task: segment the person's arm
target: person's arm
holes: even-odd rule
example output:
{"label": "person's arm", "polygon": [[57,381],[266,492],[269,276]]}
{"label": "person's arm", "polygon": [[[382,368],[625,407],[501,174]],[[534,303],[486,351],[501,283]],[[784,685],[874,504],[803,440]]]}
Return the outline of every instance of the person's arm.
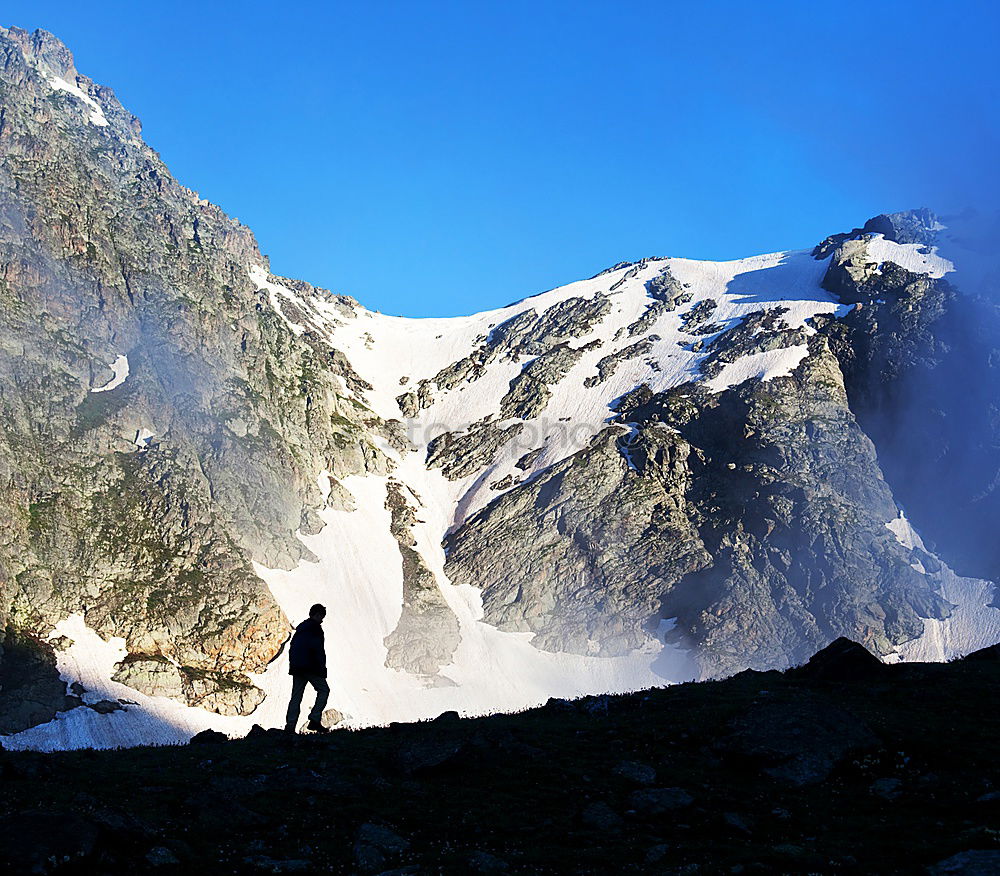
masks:
{"label": "person's arm", "polygon": [[312,637],[311,642],[311,661],[313,665],[317,670],[325,667],[325,655],[324,636],[322,628],[318,628]]}

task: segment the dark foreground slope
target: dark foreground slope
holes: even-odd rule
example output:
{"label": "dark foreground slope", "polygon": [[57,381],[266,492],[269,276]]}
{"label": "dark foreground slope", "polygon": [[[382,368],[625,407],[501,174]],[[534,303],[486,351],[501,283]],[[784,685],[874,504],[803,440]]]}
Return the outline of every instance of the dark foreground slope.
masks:
{"label": "dark foreground slope", "polygon": [[469,720],[446,715],[432,722],[313,737],[270,735],[174,748],[48,754],[1,753],[0,848],[15,872],[306,873],[827,873],[998,872],[1000,852],[1000,778],[997,774],[1000,686],[1000,659],[969,658],[952,664],[870,665],[827,651],[825,660],[783,674],[746,672],[730,679],[621,696],[559,702],[526,713]]}

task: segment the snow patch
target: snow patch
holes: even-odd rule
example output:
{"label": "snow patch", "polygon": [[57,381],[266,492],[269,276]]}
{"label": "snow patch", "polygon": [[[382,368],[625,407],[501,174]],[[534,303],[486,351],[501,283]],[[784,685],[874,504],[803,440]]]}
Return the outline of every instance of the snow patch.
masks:
{"label": "snow patch", "polygon": [[[666,679],[651,668],[664,646],[652,640],[649,647],[624,657],[602,658],[542,651],[531,645],[531,633],[506,633],[482,622],[483,610],[480,592],[472,586],[452,586],[444,575],[440,535],[450,520],[454,508],[426,502],[439,493],[428,486],[438,472],[417,471],[411,454],[394,474],[425,500],[414,533],[420,553],[437,578],[443,596],[459,620],[461,640],[450,664],[439,673],[453,685],[435,686],[418,677],[386,667],[384,638],[394,630],[402,611],[403,580],[398,546],[389,531],[390,513],[385,507],[385,477],[350,477],[344,482],[359,504],[355,512],[326,509],[319,512],[326,525],[319,534],[301,539],[318,558],[318,563],[303,563],[291,571],[256,568],[291,619],[307,616],[309,606],[318,600],[327,606],[326,631],[330,703],[346,715],[348,727],[430,718],[448,709],[471,715],[524,708],[545,702],[550,696],[571,697],[591,693],[633,690],[663,684]],[[672,662],[676,682],[695,675],[684,653],[677,651]]]}
{"label": "snow patch", "polygon": [[297,295],[285,286],[270,281],[268,272],[261,266],[252,266],[249,271],[251,279],[262,289],[267,291],[270,304],[274,310],[296,336],[300,336],[305,333],[306,328],[287,317],[284,312],[281,305],[281,298],[301,305],[301,301]]}
{"label": "snow patch", "polygon": [[113,377],[106,383],[100,387],[91,389],[92,393],[111,391],[124,383],[129,374],[129,362],[126,355],[118,355],[114,362],[109,366],[113,373]]}
{"label": "snow patch", "polygon": [[273,727],[281,726],[291,687],[286,662],[275,660],[263,675],[250,674],[251,680],[273,695],[250,716],[223,716],[164,697],[152,697],[112,680],[116,664],[127,656],[124,639],[105,639],[87,626],[82,615],[74,614],[58,624],[49,638],[64,636],[72,641],[70,647],[57,652],[57,669],[68,686],[77,681],[86,689],[85,702],[118,701],[125,707],[105,715],[83,706],[59,713],[54,720],[12,735],[0,737],[0,746],[9,750],[29,750],[50,751],[89,748],[109,749],[149,745],[185,744],[192,736],[206,729],[214,729],[232,736],[245,735],[254,722]]}
{"label": "snow patch", "polygon": [[925,252],[926,248],[919,243],[901,244],[887,240],[883,235],[879,234],[869,239],[866,246],[867,253],[875,262],[892,262],[913,273],[924,274],[934,278],[939,278],[954,270],[952,262],[938,255],[935,247],[929,252]]}
{"label": "snow patch", "polygon": [[638,469],[633,460],[631,454],[631,450],[638,438],[639,430],[638,424],[632,423],[625,424],[630,431],[626,434],[622,435],[619,439],[618,444],[619,450],[626,462],[630,471],[637,472]]}
{"label": "snow patch", "polygon": [[[911,566],[934,580],[940,595],[953,606],[951,615],[945,619],[923,618],[924,631],[921,636],[901,646],[886,662],[946,661],[994,644],[1000,640],[1000,610],[993,604],[998,596],[995,583],[979,579],[960,577],[942,561],[940,572],[927,573],[922,563],[918,561]],[[901,511],[898,517],[886,524],[902,546],[928,553],[921,538]]]}
{"label": "snow patch", "polygon": [[67,92],[85,103],[91,110],[88,118],[90,123],[99,127],[105,127],[109,124],[99,103],[75,84],[70,83],[58,76],[52,76],[49,82],[53,89]]}
{"label": "snow patch", "polygon": [[787,376],[798,367],[808,354],[808,345],[802,344],[780,349],[753,353],[726,364],[718,375],[704,383],[715,392],[720,392],[754,378],[764,381],[777,377]]}
{"label": "snow patch", "polygon": [[908,549],[912,549],[917,548],[921,550],[926,550],[921,538],[905,516],[904,512],[900,511],[899,516],[885,525],[895,536],[897,540],[900,544]]}

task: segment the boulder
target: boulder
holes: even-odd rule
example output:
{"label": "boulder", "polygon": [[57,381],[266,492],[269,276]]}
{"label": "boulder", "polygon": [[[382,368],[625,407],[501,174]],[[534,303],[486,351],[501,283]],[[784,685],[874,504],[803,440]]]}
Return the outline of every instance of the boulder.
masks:
{"label": "boulder", "polygon": [[644,763],[632,761],[622,761],[615,766],[613,770],[614,774],[634,783],[640,785],[648,786],[653,784],[656,778],[656,770],[651,766]]}
{"label": "boulder", "polygon": [[795,786],[804,786],[824,781],[836,766],[852,753],[877,746],[878,740],[866,724],[855,716],[817,698],[793,701],[757,704],[731,722],[729,734],[715,743],[714,750],[725,757],[756,763],[763,773],[777,780]]}
{"label": "boulder", "polygon": [[862,681],[881,676],[888,667],[862,645],[844,637],[839,637],[816,653],[803,665],[790,672],[796,675],[816,680],[845,682]]}
{"label": "boulder", "polygon": [[976,662],[993,661],[1000,660],[1000,642],[993,645],[977,650],[963,657],[963,660]]}
{"label": "boulder", "polygon": [[471,872],[489,874],[493,874],[506,873],[509,869],[507,862],[502,859],[487,852],[477,850],[469,853],[466,857],[466,864]]}
{"label": "boulder", "polygon": [[71,812],[36,811],[9,815],[0,820],[0,871],[15,874],[47,874],[65,866],[80,865],[97,855],[100,829],[89,821]]}
{"label": "boulder", "polygon": [[583,809],[580,815],[580,821],[584,826],[600,832],[611,832],[620,830],[623,825],[622,819],[606,802],[598,801],[589,804]]}
{"label": "boulder", "polygon": [[939,862],[927,869],[930,876],[995,876],[1000,870],[1000,850],[970,850],[961,852]]}
{"label": "boulder", "polygon": [[680,788],[651,788],[638,790],[629,795],[628,801],[630,808],[641,815],[650,816],[656,816],[686,808],[694,802],[694,798],[686,791]]}
{"label": "boulder", "polygon": [[388,859],[399,855],[410,849],[410,842],[388,826],[368,822],[361,825],[357,834],[354,847],[354,857],[356,865],[364,872],[377,872],[383,870]]}
{"label": "boulder", "polygon": [[194,736],[190,739],[190,744],[194,745],[199,744],[210,744],[227,742],[229,737],[220,732],[209,729],[205,729]]}

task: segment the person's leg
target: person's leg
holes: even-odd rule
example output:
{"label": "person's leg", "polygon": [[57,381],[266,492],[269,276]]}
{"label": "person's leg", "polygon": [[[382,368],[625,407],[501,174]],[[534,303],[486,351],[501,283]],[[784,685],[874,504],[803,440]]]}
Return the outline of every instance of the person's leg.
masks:
{"label": "person's leg", "polygon": [[318,676],[309,677],[309,681],[316,691],[316,699],[313,707],[309,714],[309,721],[319,723],[321,722],[323,712],[327,703],[329,697],[330,689],[326,679]]}
{"label": "person's leg", "polygon": [[301,704],[307,681],[306,677],[300,676],[293,676],[292,692],[286,716],[286,729],[295,729],[298,722]]}

